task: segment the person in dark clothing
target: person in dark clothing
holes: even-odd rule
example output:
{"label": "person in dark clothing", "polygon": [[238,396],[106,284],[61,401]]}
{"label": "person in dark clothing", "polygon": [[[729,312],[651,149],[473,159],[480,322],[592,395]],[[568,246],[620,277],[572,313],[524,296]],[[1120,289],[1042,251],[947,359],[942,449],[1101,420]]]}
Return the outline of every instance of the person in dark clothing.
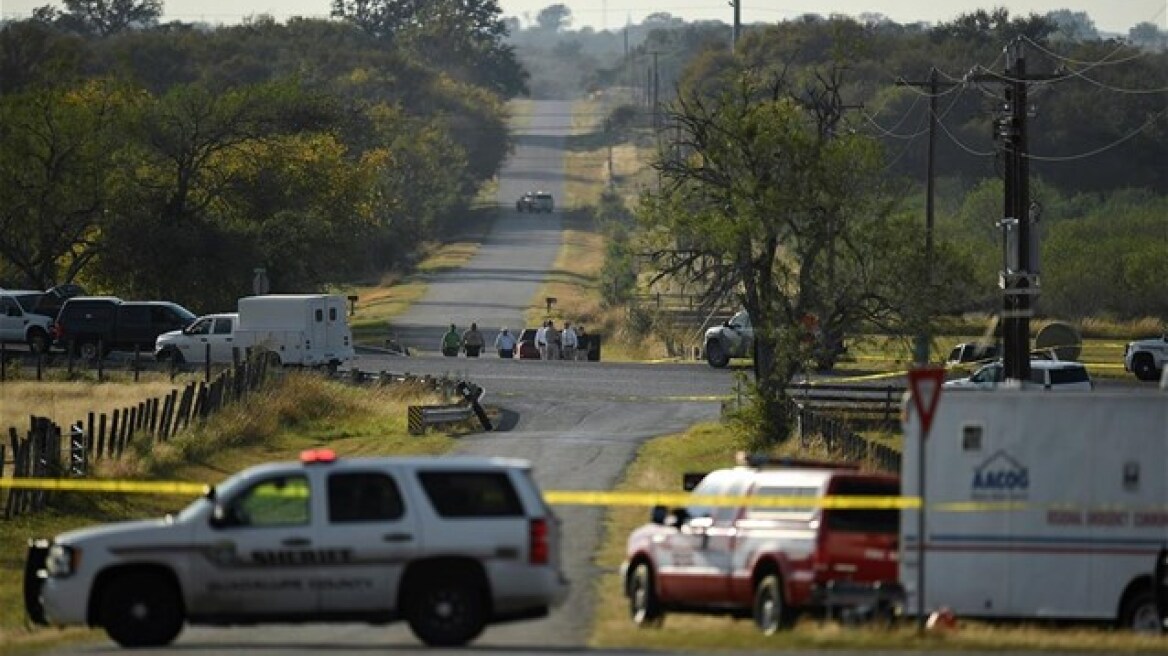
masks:
{"label": "person in dark clothing", "polygon": [[485,343],[482,335],[477,328],[477,323],[472,322],[471,327],[462,335],[462,346],[466,353],[467,357],[478,357]]}

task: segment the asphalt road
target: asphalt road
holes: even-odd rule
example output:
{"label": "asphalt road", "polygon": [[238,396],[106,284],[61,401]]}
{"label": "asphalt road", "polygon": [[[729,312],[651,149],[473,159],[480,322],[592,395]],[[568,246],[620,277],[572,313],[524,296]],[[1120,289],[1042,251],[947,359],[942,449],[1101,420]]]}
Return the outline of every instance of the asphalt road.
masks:
{"label": "asphalt road", "polygon": [[[571,103],[564,101],[536,101],[532,114],[515,118],[524,127],[518,131],[516,149],[500,172],[498,191],[499,215],[482,246],[470,262],[456,271],[440,272],[427,277],[427,294],[391,323],[390,330],[410,351],[436,353],[442,336],[452,322],[462,331],[475,321],[491,346],[499,328],[508,327],[517,335],[523,326],[523,315],[558,256],[562,238],[560,211],[564,199],[563,176],[564,145],[571,126]],[[538,189],[550,192],[557,202],[556,212],[536,214],[515,211],[515,201],[522,193]]]}

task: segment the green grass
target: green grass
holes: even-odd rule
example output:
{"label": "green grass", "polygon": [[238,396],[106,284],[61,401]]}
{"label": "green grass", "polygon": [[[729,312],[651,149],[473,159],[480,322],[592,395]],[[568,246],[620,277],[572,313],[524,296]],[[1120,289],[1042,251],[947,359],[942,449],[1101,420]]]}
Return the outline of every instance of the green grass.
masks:
{"label": "green grass", "polygon": [[[956,632],[918,635],[912,622],[893,628],[845,627],[833,622],[803,619],[793,630],[769,637],[761,635],[750,621],[699,615],[668,614],[660,629],[637,629],[629,619],[618,571],[628,534],[648,518],[648,508],[613,507],[606,513],[605,534],[597,556],[597,567],[604,572],[596,581],[597,613],[589,640],[590,647],[609,649],[672,649],[702,652],[733,650],[765,651],[811,649],[830,649],[938,651],[982,650],[1093,651],[1109,653],[1165,653],[1165,638],[1103,629],[993,624],[960,620]],[[746,441],[721,424],[697,424],[687,432],[653,439],[642,447],[617,488],[622,491],[680,492],[683,472],[704,471],[732,465],[734,454]],[[803,455],[823,458],[820,452],[798,454],[796,445],[790,442],[775,451],[775,455]]]}
{"label": "green grass", "polygon": [[[414,385],[355,388],[307,374],[290,374],[274,387],[218,415],[207,424],[165,444],[150,445],[138,440],[121,461],[99,463],[97,476],[110,479],[169,480],[214,483],[247,466],[267,461],[292,459],[303,449],[327,445],[344,456],[444,453],[453,446],[452,434],[432,433],[422,436],[409,436],[406,424],[407,405],[446,401],[428,389]],[[130,518],[156,517],[180,509],[190,498],[141,495],[62,494],[53,499],[52,510],[0,522],[0,654],[12,654],[65,640],[98,637],[94,632],[77,629],[62,631],[30,627],[24,617],[22,590],[23,559],[29,537],[48,537],[67,529]]]}

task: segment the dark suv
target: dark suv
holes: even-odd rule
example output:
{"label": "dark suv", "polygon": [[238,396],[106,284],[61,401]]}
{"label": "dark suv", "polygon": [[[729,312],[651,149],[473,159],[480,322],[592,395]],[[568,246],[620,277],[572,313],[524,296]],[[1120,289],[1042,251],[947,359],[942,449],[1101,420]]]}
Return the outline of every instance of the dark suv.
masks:
{"label": "dark suv", "polygon": [[140,350],[152,354],[157,336],[165,332],[184,328],[196,319],[196,315],[178,304],[159,301],[124,301],[116,297],[79,297],[66,300],[57,317],[54,333],[55,344],[85,359],[103,357],[113,350]]}

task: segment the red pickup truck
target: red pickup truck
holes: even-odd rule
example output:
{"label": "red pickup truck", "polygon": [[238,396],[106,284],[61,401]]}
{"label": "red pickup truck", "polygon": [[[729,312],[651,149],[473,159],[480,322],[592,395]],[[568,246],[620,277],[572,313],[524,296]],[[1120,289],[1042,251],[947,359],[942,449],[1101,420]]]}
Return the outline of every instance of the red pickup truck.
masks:
{"label": "red pickup truck", "polygon": [[[894,508],[816,508],[816,499],[827,496],[899,497],[899,479],[895,476],[822,463],[786,463],[764,464],[756,463],[707,473],[693,489],[689,505],[669,511],[660,505],[652,510],[651,522],[636,529],[629,537],[622,572],[632,620],[643,627],[658,624],[667,612],[722,614],[753,618],[760,631],[770,634],[791,625],[803,611],[832,611],[865,606],[872,611],[891,610],[904,599],[898,580],[898,536],[900,511]],[[760,500],[739,505],[716,505],[715,500],[741,496]]]}

